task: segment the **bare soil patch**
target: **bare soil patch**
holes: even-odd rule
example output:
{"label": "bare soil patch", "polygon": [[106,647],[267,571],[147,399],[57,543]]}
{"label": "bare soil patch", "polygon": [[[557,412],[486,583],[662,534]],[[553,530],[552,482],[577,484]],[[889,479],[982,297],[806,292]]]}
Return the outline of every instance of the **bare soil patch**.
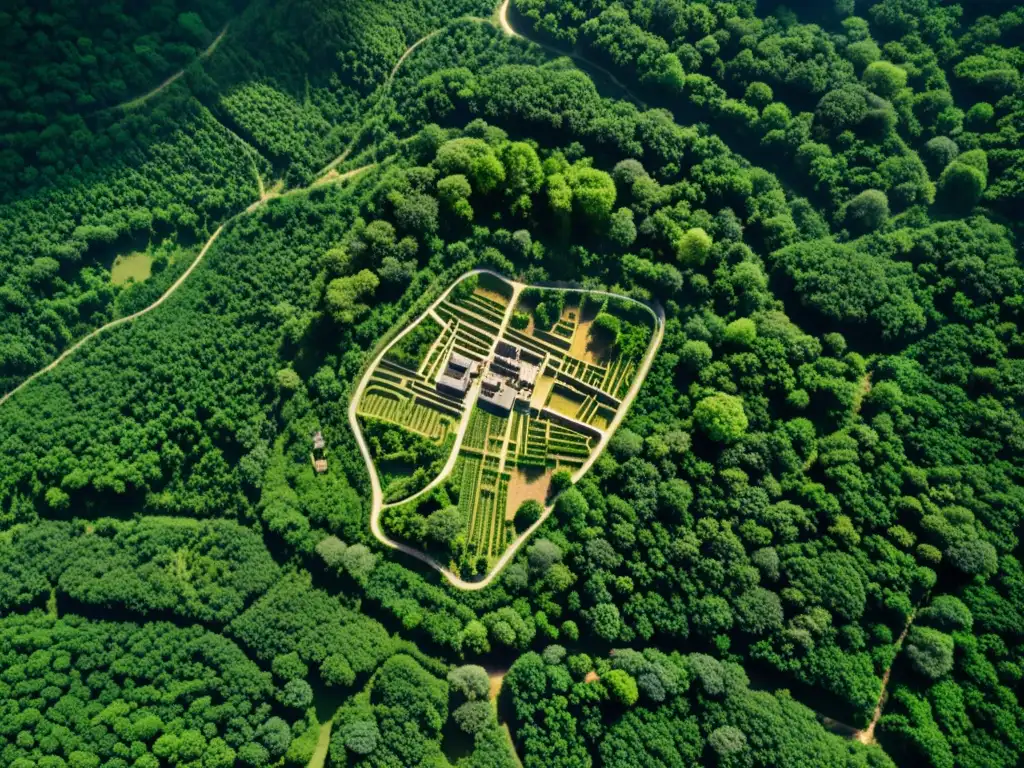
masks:
{"label": "bare soil patch", "polygon": [[547,375],[541,375],[536,382],[531,400],[531,408],[539,410],[545,405],[555,383],[554,377]]}
{"label": "bare soil patch", "polygon": [[508,297],[497,292],[480,286],[475,289],[474,294],[498,303],[503,306],[507,306],[508,302]]}
{"label": "bare soil patch", "polygon": [[532,468],[517,467],[511,470],[511,479],[509,483],[506,511],[506,519],[511,519],[515,512],[524,501],[531,499],[545,505],[551,482],[551,473],[545,468],[540,467]]}
{"label": "bare soil patch", "polygon": [[503,682],[504,677],[507,673],[507,669],[501,669],[497,670],[491,670],[488,674],[490,683],[489,698],[492,702],[496,700],[500,692]]}
{"label": "bare soil patch", "polygon": [[569,352],[571,356],[593,365],[603,365],[610,356],[607,343],[593,335],[591,331],[593,319],[580,321],[575,331]]}

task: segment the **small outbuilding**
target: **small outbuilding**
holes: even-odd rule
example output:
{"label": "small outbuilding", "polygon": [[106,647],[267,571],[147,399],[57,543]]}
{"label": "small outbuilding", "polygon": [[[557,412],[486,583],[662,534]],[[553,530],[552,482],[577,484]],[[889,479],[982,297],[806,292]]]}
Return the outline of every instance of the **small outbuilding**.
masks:
{"label": "small outbuilding", "polygon": [[310,455],[311,461],[316,472],[320,474],[326,472],[328,467],[326,458],[325,441],[321,431],[317,430],[313,435],[312,440],[313,451]]}

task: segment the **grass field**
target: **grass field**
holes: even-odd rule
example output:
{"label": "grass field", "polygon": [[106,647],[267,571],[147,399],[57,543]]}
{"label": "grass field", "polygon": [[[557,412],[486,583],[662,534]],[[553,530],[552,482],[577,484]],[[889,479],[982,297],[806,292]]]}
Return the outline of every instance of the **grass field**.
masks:
{"label": "grass field", "polygon": [[111,268],[111,282],[115,285],[122,285],[131,280],[137,283],[143,282],[151,276],[153,258],[146,252],[136,252],[128,255],[121,255],[116,258]]}

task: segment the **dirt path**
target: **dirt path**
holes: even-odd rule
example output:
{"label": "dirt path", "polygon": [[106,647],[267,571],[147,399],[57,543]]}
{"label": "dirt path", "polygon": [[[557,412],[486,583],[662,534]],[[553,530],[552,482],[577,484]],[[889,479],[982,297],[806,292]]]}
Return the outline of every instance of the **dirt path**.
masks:
{"label": "dirt path", "polygon": [[573,50],[564,50],[544,42],[529,37],[515,30],[511,25],[508,18],[510,0],[504,0],[498,10],[498,22],[501,29],[509,36],[521,38],[544,49],[557,56],[567,56],[591,69],[598,71],[640,108],[647,109],[646,103],[637,96],[610,71],[600,64]]}
{"label": "dirt path", "polygon": [[855,739],[861,743],[867,745],[876,743],[875,736],[875,730],[883,710],[887,694],[887,687],[890,679],[892,668],[898,657],[904,641],[913,623],[916,613],[916,609],[908,618],[907,622],[896,642],[896,652],[891,663],[884,673],[882,679],[882,686],[871,721],[868,726],[854,735]]}
{"label": "dirt path", "polygon": [[211,246],[219,236],[228,222],[226,222],[217,228],[207,241],[197,256],[186,270],[154,303],[137,312],[115,320],[96,329],[65,350],[54,360],[45,367],[34,373],[9,392],[0,397],[0,406],[12,396],[37,378],[51,371],[72,354],[92,339],[116,327],[134,320],[154,310],[166,300],[184,283],[194,270],[202,261]]}
{"label": "dirt path", "polygon": [[[137,108],[166,89],[184,75],[186,69],[182,69],[173,74],[152,90],[141,96],[121,103],[107,110],[113,110],[122,109],[127,110]],[[209,46],[199,55],[195,61],[202,61],[212,55],[226,34],[231,22],[228,22]],[[192,62],[189,66],[196,63]]]}
{"label": "dirt path", "polygon": [[[63,351],[57,358],[25,379],[14,388],[0,397],[0,407],[14,395],[33,381],[54,369],[89,341],[114,328],[133,321],[157,308],[181,287],[203,260],[210,248],[227,225],[235,219],[253,212],[265,205],[270,199],[306,192],[318,183],[314,183],[308,187],[295,189],[280,195],[277,186],[268,191],[264,191],[261,197],[243,211],[236,214],[220,225],[209,238],[193,261],[181,276],[152,304],[134,313],[114,320],[94,330]],[[369,164],[336,176],[332,181],[342,181],[372,168],[376,164]]]}
{"label": "dirt path", "polygon": [[862,406],[864,397],[871,392],[872,384],[871,379],[872,373],[868,370],[863,376],[859,384],[857,392],[855,394],[853,406],[853,413],[859,413]]}
{"label": "dirt path", "polygon": [[[415,548],[388,537],[380,527],[380,516],[383,508],[414,500],[443,482],[454,467],[458,452],[468,426],[471,407],[465,410],[452,452],[443,470],[427,487],[405,500],[385,506],[379,476],[358,422],[357,407],[374,370],[393,345],[397,343],[446,298],[456,283],[454,283],[422,313],[381,349],[366,369],[351,397],[348,414],[349,422],[368,471],[371,485],[371,531],[376,539],[386,546],[415,558],[441,573],[452,585],[460,589],[474,591],[484,589],[497,577],[528,538],[543,524],[553,511],[554,504],[547,505],[538,520],[514,540],[483,579],[471,582],[464,580],[434,558]],[[574,483],[584,476],[603,451],[634,400],[648,373],[664,336],[664,313],[660,306],[651,306],[631,298],[604,291],[596,291],[559,284],[550,286],[571,292],[584,292],[624,299],[634,302],[648,310],[655,321],[655,332],[650,346],[616,415],[606,429],[604,435],[587,460],[571,477]],[[513,284],[514,294],[508,306],[514,309],[515,297],[526,285],[509,280]],[[488,269],[475,269],[465,274],[491,274],[504,280],[508,279]],[[467,396],[467,402],[474,402],[479,386],[479,381]],[[494,342],[504,332],[511,314],[509,310]]]}
{"label": "dirt path", "polygon": [[[373,104],[367,111],[367,116],[369,116],[387,93],[398,71],[409,56],[421,45],[446,29],[447,25],[427,34],[412,43],[402,54],[392,68],[387,78],[380,86],[380,92]],[[322,177],[331,172],[339,165],[347,159],[362,133],[362,125],[345,148],[340,154],[321,169],[318,175]]]}

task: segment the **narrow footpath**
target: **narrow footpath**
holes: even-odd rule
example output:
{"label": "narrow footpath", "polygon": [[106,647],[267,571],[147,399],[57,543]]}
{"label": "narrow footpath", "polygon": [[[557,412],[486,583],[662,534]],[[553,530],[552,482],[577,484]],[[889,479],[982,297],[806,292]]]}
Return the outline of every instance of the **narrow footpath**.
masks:
{"label": "narrow footpath", "polygon": [[498,22],[500,27],[508,36],[520,38],[540,47],[557,56],[567,56],[583,65],[598,72],[623,93],[641,109],[647,110],[647,104],[637,96],[608,69],[574,50],[565,50],[533,38],[515,30],[511,25],[508,18],[510,0],[504,0],[498,10]]}
{"label": "narrow footpath", "polygon": [[[87,342],[118,326],[132,321],[152,311],[177,291],[203,259],[226,225],[236,218],[257,211],[272,199],[299,193],[330,183],[342,182],[376,166],[376,163],[370,163],[339,174],[335,169],[346,159],[352,148],[352,143],[342,154],[326,166],[309,186],[281,192],[281,182],[267,189],[255,163],[253,167],[258,189],[258,198],[243,211],[234,215],[220,225],[206,242],[196,258],[180,278],[152,304],[136,313],[114,320],[92,331],[67,348],[54,360],[29,376],[12,389],[0,396],[0,406],[34,380],[53,370]],[[447,28],[447,24],[417,40],[408,47],[393,67],[387,79],[380,87],[388,88],[402,64],[419,45]],[[183,75],[182,70],[144,96],[117,106],[124,108],[136,107],[153,97]],[[228,30],[230,21],[199,58],[204,60],[214,52]],[[251,152],[252,147],[228,127],[222,126],[243,145],[244,151]]]}
{"label": "narrow footpath", "polygon": [[[172,75],[150,91],[139,97],[121,103],[108,109],[113,110],[121,109],[126,110],[137,108],[158,95],[183,76],[186,70],[183,68]],[[212,42],[189,66],[198,61],[204,60],[213,54],[226,34],[230,25],[229,21]]]}
{"label": "narrow footpath", "polygon": [[903,630],[897,640],[895,646],[896,650],[892,661],[883,674],[881,689],[872,718],[868,726],[854,735],[855,739],[861,743],[867,745],[876,743],[875,734],[876,727],[881,717],[887,696],[887,689],[890,679],[893,666],[898,658],[904,642],[916,616],[916,609],[909,617]]}

